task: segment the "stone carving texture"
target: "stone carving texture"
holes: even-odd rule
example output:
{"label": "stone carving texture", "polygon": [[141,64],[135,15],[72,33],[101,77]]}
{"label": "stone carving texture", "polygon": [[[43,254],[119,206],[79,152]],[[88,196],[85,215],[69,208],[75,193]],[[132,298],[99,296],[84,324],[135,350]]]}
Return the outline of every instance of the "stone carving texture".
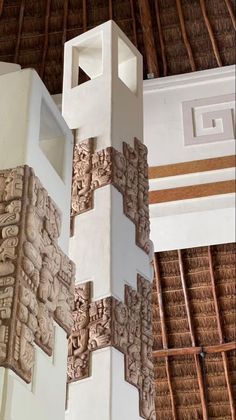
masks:
{"label": "stone carving texture", "polygon": [[124,210],[125,215],[136,225],[136,244],[146,252],[149,253],[149,235],[150,231],[149,220],[148,197],[148,179],[147,148],[141,142],[135,139],[134,144],[134,148],[123,142],[123,154],[113,148],[109,147],[100,151],[94,152],[93,139],[89,139],[80,143],[75,146],[73,171],[72,192],[72,217],[80,214],[93,208],[93,191],[98,188],[110,184],[114,185],[123,196]]}
{"label": "stone carving texture", "polygon": [[0,366],[8,367],[13,370],[27,382],[31,382],[34,359],[34,342],[44,350],[48,355],[52,355],[54,340],[54,319],[69,335],[73,322],[71,311],[73,307],[74,295],[74,278],[75,266],[61,250],[56,242],[60,235],[61,223],[60,213],[31,168],[25,166],[10,170],[0,171]]}
{"label": "stone carving texture", "polygon": [[154,375],[152,357],[152,348],[153,344],[152,337],[151,302],[151,283],[142,277],[138,275],[138,287],[137,291],[128,286],[125,287],[125,303],[121,302],[113,297],[109,297],[95,302],[91,302],[91,282],[86,283],[76,286],[74,309],[73,316],[74,320],[74,324],[69,341],[68,370],[68,382],[78,381],[87,377],[91,374],[90,369],[90,353],[95,350],[103,347],[112,346],[116,348],[124,354],[125,358],[125,377],[128,382],[138,388],[140,397],[140,413],[141,417],[151,420],[155,420],[154,389]]}

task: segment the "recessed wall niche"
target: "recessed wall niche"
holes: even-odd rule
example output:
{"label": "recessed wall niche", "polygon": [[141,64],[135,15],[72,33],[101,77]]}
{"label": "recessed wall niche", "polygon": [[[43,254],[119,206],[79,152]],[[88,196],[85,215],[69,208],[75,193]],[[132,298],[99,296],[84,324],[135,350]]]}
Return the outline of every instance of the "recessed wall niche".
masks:
{"label": "recessed wall niche", "polygon": [[73,56],[72,75],[72,88],[73,88],[84,82],[88,81],[102,75],[103,71],[103,62],[102,39],[102,32],[80,43],[75,47],[74,46],[72,52]]}
{"label": "recessed wall niche", "polygon": [[39,141],[39,145],[42,151],[46,157],[60,177],[62,179],[64,179],[64,164],[65,142],[65,136],[52,113],[47,105],[44,100],[42,100],[41,107],[40,124]]}
{"label": "recessed wall niche", "polygon": [[137,58],[135,55],[125,42],[119,37],[118,38],[118,76],[121,81],[130,89],[130,91],[136,94],[137,92]]}

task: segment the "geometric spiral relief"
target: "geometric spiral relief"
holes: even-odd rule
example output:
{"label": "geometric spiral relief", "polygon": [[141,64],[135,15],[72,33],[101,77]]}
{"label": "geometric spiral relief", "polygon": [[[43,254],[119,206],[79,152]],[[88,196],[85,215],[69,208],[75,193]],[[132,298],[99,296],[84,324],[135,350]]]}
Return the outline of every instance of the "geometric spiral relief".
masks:
{"label": "geometric spiral relief", "polygon": [[75,289],[75,299],[73,315],[74,323],[69,341],[68,366],[68,382],[74,382],[85,378],[91,375],[90,367],[91,352],[104,347],[113,346],[124,354],[125,364],[125,380],[139,389],[140,403],[140,416],[146,419],[152,420],[156,419],[154,399],[155,399],[154,379],[152,355],[153,340],[152,339],[152,310],[151,301],[152,285],[149,281],[138,275],[137,286],[137,291],[127,285],[125,287],[125,299],[124,303],[119,301],[113,297],[109,297],[93,302],[91,300],[91,289],[92,283],[89,282],[77,285]]}
{"label": "geometric spiral relief", "polygon": [[94,140],[91,138],[80,143],[75,146],[73,165],[72,196],[72,203],[71,216],[74,217],[93,208],[93,192],[98,188],[111,184],[122,194],[123,200],[124,214],[136,225],[136,244],[148,253],[150,248],[149,241],[150,226],[149,221],[148,194],[149,185],[148,180],[147,148],[138,140],[134,138],[134,148],[123,142],[123,154],[111,147],[98,151],[94,152]]}
{"label": "geometric spiral relief", "polygon": [[69,334],[73,323],[72,312],[74,297],[74,284],[75,264],[62,252],[57,243],[61,228],[61,216],[58,209],[45,190],[31,168],[24,166],[13,169],[0,171],[0,366],[12,369],[27,382],[31,381],[35,355],[34,342],[48,355],[52,354],[54,343],[54,320]]}
{"label": "geometric spiral relief", "polygon": [[228,94],[215,97],[196,99],[197,100],[186,101],[182,103],[184,134],[184,141],[185,145],[194,145],[212,142],[215,142],[235,139],[235,134],[234,130],[235,122],[235,94]]}

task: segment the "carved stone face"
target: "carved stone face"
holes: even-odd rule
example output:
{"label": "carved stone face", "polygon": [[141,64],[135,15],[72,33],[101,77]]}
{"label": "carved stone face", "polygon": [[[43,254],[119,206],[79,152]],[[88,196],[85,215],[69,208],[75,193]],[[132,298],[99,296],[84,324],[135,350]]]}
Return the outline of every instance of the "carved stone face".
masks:
{"label": "carved stone face", "polygon": [[21,209],[21,201],[19,200],[14,200],[10,202],[5,208],[6,212],[11,213],[20,213]]}

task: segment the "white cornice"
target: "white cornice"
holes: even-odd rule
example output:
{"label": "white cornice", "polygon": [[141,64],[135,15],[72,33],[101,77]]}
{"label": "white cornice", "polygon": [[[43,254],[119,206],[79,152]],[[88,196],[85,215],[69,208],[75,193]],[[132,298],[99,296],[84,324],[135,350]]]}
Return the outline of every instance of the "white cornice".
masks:
{"label": "white cornice", "polygon": [[208,83],[208,84],[217,80],[226,79],[235,79],[235,65],[205,70],[173,76],[169,76],[147,80],[144,81],[144,94],[150,93],[159,90],[166,90],[187,87],[185,86]]}

